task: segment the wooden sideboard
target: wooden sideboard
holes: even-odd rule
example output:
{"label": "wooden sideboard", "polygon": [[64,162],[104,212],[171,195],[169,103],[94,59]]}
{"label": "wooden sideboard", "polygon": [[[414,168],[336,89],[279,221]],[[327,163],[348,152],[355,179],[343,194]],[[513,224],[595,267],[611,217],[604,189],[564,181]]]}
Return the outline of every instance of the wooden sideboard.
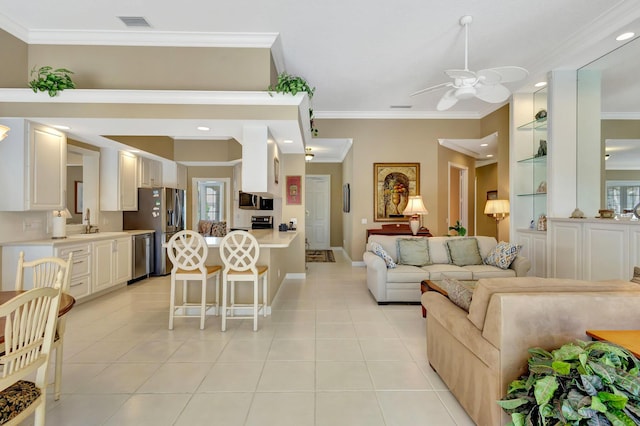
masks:
{"label": "wooden sideboard", "polygon": [[[383,225],[382,224],[380,229],[367,229],[366,242],[370,235],[413,235],[410,228],[408,224],[387,224]],[[427,228],[423,227],[418,230],[417,236],[428,237],[432,237],[432,235]]]}

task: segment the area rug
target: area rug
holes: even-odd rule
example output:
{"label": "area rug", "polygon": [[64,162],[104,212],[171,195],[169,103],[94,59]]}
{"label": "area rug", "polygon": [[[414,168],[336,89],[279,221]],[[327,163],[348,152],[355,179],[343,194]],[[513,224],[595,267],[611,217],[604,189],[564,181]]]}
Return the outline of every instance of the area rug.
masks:
{"label": "area rug", "polygon": [[306,250],[306,262],[335,262],[335,258],[332,250]]}

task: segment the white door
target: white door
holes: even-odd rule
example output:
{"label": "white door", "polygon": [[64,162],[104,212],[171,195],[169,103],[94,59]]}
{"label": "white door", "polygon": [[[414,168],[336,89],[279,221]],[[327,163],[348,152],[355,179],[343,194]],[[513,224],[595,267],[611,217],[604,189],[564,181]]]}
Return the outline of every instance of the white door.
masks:
{"label": "white door", "polygon": [[305,195],[305,207],[307,214],[305,221],[305,233],[309,249],[317,249],[315,250],[329,249],[330,245],[330,175],[307,175],[305,181],[306,186]]}

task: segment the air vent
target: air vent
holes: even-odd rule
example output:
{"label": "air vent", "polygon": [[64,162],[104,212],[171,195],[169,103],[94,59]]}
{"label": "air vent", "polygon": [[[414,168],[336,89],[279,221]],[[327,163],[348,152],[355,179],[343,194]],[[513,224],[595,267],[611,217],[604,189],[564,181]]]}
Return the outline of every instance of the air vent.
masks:
{"label": "air vent", "polygon": [[390,105],[390,108],[393,109],[408,109],[412,108],[412,105]]}
{"label": "air vent", "polygon": [[144,17],[134,16],[119,16],[118,18],[128,27],[152,27]]}

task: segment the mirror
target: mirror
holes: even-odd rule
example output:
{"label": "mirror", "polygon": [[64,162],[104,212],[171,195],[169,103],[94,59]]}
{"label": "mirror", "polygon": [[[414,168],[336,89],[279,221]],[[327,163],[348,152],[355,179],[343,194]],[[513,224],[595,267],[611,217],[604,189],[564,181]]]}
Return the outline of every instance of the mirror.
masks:
{"label": "mirror", "polygon": [[67,208],[71,214],[71,218],[67,218],[67,224],[82,224],[82,209],[78,210],[78,206],[82,204],[81,198],[82,196],[83,166],[83,161],[82,154],[74,151],[72,146],[67,147],[67,197],[66,204]]}
{"label": "mirror", "polygon": [[100,154],[99,150],[93,150],[87,145],[83,144],[86,148],[74,144],[68,143],[67,148],[67,207],[73,218],[67,220],[67,225],[83,225],[84,213],[88,207],[91,211],[91,224],[98,224],[99,216],[99,162]]}
{"label": "mirror", "polygon": [[614,209],[618,214],[629,208],[627,204],[635,200],[634,195],[627,201],[626,193],[640,181],[640,82],[637,78],[637,70],[640,65],[640,38],[636,38],[579,69],[577,75],[577,204],[589,216],[594,216],[599,209]]}

